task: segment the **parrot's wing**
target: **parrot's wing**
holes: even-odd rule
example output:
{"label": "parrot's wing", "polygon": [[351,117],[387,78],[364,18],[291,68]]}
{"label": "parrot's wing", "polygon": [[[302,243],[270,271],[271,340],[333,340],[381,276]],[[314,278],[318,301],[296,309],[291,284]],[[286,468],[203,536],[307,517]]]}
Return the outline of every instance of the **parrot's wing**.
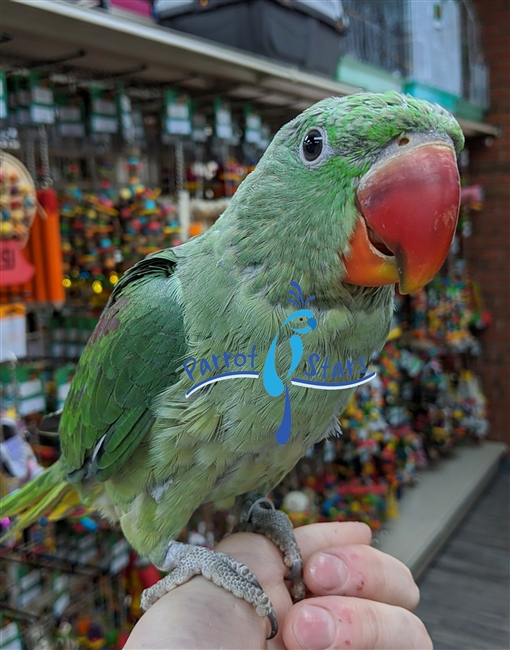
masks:
{"label": "parrot's wing", "polygon": [[59,429],[61,437],[62,455],[68,479],[73,482],[90,476],[102,481],[109,479],[132,454],[151,427],[154,419],[151,406],[158,394],[178,381],[179,362],[185,355],[186,346],[182,312],[179,302],[180,285],[175,274],[175,254],[169,249],[149,256],[127,271],[116,286],[95,330],[83,353],[65,405]]}

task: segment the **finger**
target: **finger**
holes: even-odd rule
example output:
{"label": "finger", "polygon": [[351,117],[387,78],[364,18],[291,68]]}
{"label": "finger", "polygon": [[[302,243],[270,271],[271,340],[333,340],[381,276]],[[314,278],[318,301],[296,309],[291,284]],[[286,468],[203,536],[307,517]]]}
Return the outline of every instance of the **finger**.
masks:
{"label": "finger", "polygon": [[[294,533],[303,558],[304,564],[317,551],[346,544],[355,544],[370,545],[372,536],[371,531],[366,524],[359,522],[326,522],[308,525],[294,529]],[[267,564],[271,565],[270,574],[274,577],[280,578],[276,565],[281,566],[284,575],[288,570],[283,563],[281,552],[266,536],[242,532],[228,536],[222,540],[216,549],[231,555],[244,562],[253,570],[252,565],[255,566],[259,557],[264,556]]]}
{"label": "finger", "polygon": [[305,564],[312,554],[322,549],[348,544],[357,544],[370,545],[372,537],[371,529],[366,524],[359,522],[327,522],[323,523],[310,524],[293,530]]}
{"label": "finger", "polygon": [[423,623],[413,614],[403,608],[356,598],[347,598],[336,596],[328,596],[303,601],[292,607],[284,622],[283,635],[285,646],[292,649],[335,650],[350,648],[360,650],[432,650],[432,643]]}
{"label": "finger", "polygon": [[270,540],[263,535],[252,533],[240,532],[228,536],[222,540],[214,549],[220,552],[225,553],[246,564],[262,584],[271,583],[279,583],[288,570],[284,563],[282,554],[278,547]]}
{"label": "finger", "polygon": [[308,588],[316,595],[336,595],[358,597],[374,601],[382,602],[412,610],[419,604],[419,590],[409,569],[401,562],[395,558],[367,545],[347,545],[326,549],[312,554],[305,566],[304,577]]}

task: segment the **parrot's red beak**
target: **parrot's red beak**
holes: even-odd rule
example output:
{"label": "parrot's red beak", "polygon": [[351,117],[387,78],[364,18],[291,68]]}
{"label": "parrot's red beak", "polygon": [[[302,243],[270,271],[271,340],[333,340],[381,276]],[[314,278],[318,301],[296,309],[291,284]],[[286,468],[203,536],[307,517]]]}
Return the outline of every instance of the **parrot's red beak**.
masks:
{"label": "parrot's red beak", "polygon": [[460,181],[454,148],[445,141],[421,141],[415,146],[406,138],[401,138],[403,144],[393,153],[384,157],[372,167],[362,179],[357,189],[357,199],[360,212],[353,236],[350,241],[350,251],[343,259],[347,273],[343,281],[362,286],[380,286],[398,282],[400,292],[404,294],[413,292],[427,284],[440,269],[447,255],[455,232],[460,202]]}

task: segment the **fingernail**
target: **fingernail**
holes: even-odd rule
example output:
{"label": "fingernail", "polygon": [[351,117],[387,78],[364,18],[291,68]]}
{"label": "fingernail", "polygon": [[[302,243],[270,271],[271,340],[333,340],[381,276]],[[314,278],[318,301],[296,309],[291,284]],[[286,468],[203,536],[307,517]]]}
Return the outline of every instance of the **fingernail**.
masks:
{"label": "fingernail", "polygon": [[311,576],[316,583],[326,590],[338,589],[344,585],[348,577],[348,572],[347,567],[343,560],[337,556],[326,553],[321,553],[314,558],[309,568]]}
{"label": "fingernail", "polygon": [[328,611],[320,607],[312,605],[306,605],[301,608],[297,619],[294,624],[294,632],[297,640],[302,648],[308,650],[325,650],[333,644],[336,630],[336,625],[334,619]]}

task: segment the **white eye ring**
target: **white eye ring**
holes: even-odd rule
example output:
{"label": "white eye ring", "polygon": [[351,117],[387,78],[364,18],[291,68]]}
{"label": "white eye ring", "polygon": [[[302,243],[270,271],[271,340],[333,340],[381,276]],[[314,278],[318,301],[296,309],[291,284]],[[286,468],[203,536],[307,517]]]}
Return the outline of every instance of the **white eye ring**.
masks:
{"label": "white eye ring", "polygon": [[321,126],[315,126],[308,129],[301,141],[299,148],[299,156],[301,161],[306,167],[313,168],[321,164],[330,155],[330,149],[328,145],[327,133]]}

